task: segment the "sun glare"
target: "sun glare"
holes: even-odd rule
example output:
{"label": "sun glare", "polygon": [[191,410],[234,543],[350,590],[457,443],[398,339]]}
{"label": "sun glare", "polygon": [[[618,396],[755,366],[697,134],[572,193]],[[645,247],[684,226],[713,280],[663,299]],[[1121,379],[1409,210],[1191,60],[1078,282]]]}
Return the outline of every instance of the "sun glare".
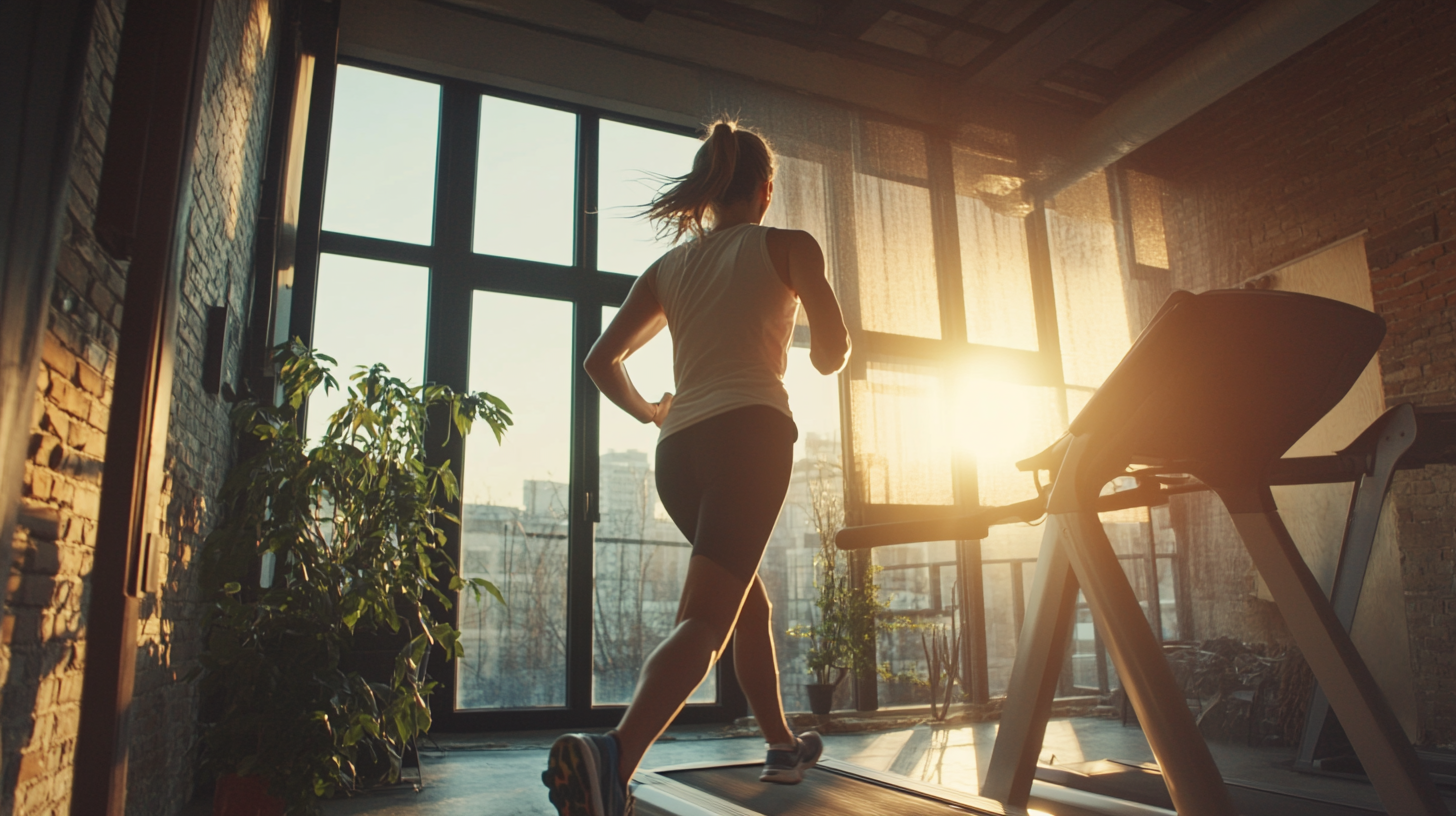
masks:
{"label": "sun glare", "polygon": [[999,505],[1027,498],[1031,490],[1030,478],[1016,470],[1014,462],[1030,457],[1055,441],[1065,431],[1065,422],[1057,405],[1058,395],[1055,389],[1006,381],[1008,372],[978,365],[964,367],[956,376],[953,440],[958,456],[975,461],[981,504]]}

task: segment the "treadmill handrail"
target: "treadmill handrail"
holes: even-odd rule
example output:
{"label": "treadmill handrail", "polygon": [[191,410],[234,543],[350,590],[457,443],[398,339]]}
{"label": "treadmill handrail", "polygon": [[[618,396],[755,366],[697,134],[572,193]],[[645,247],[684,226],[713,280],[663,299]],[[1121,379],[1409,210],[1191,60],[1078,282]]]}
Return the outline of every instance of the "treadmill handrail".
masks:
{"label": "treadmill handrail", "polygon": [[[961,516],[912,520],[846,527],[836,534],[835,543],[839,550],[859,550],[902,544],[949,540],[983,540],[989,535],[989,527],[1020,522],[1031,523],[1045,514],[1047,500],[1042,496],[1007,505],[989,507]],[[1368,472],[1369,464],[1365,456],[1340,453],[1323,456],[1291,457],[1276,460],[1271,466],[1267,482],[1272,485],[1297,485],[1353,482]],[[1182,484],[1157,485],[1151,477],[1197,470],[1196,463],[1172,463],[1168,465],[1127,474],[1136,477],[1143,475],[1149,481],[1136,488],[1100,496],[1096,504],[1097,512],[1164,505],[1174,495],[1208,491],[1209,486],[1194,479]],[[1402,462],[1402,469],[1424,467],[1428,462],[1416,459],[1408,465]]]}

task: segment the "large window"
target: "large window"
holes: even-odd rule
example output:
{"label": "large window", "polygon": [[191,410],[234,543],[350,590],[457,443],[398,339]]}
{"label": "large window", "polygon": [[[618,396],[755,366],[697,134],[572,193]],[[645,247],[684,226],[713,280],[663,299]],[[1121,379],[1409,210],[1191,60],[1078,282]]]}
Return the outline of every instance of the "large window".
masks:
{"label": "large window", "polygon": [[[580,367],[583,354],[639,273],[666,248],[637,214],[664,178],[686,173],[699,143],[688,130],[612,119],[589,109],[500,94],[464,83],[341,64],[333,85],[328,161],[320,191],[320,255],[302,260],[292,330],[339,360],[342,375],[379,361],[410,383],[437,382],[496,394],[512,407],[515,423],[500,445],[487,430],[450,440],[437,454],[455,467],[462,493],[452,553],[465,575],[487,577],[499,586],[507,603],[463,597],[453,611],[462,632],[466,658],[433,674],[444,686],[445,716],[475,718],[481,724],[610,721],[619,715],[595,708],[625,703],[644,657],[670,629],[689,549],[656,506],[650,479],[655,434],[599,401]],[[644,386],[673,389],[666,336],[632,363]],[[742,712],[721,703],[716,673],[693,698],[705,716],[716,720]],[[309,431],[317,433],[338,400],[318,396],[309,407]]]}
{"label": "large window", "polygon": [[[436,668],[446,715],[483,727],[611,724],[631,695],[643,662],[673,625],[691,548],[660,507],[655,488],[656,428],[637,423],[598,395],[580,364],[639,275],[670,245],[639,214],[662,184],[687,172],[699,145],[692,130],[451,80],[342,64],[313,125],[330,134],[324,167],[312,152],[304,176],[312,180],[319,251],[299,260],[291,329],[339,361],[342,371],[381,361],[403,379],[489,391],[513,406],[517,423],[500,445],[486,433],[447,440],[437,455],[455,467],[463,492],[452,553],[465,573],[497,582],[509,603],[463,599],[452,610],[464,632],[465,660]],[[780,156],[769,226],[807,230],[819,240],[853,336],[856,353],[844,375],[823,378],[808,363],[809,328],[800,315],[786,381],[800,433],[791,488],[760,570],[775,608],[777,647],[788,709],[804,709],[806,642],[787,633],[815,622],[815,557],[823,537],[839,527],[1018,501],[1033,494],[1033,481],[1013,464],[1054,441],[1123,352],[1136,328],[1125,303],[1115,179],[1099,174],[1036,208],[1021,193],[1014,139],[998,137],[961,145],[923,130],[842,111],[822,112],[822,127],[803,129],[797,117],[766,125]],[[839,705],[923,703],[923,628],[981,628],[985,638],[961,636],[962,687],[973,700],[1004,692],[1041,531],[998,526],[984,542],[931,542],[852,556],[857,568],[872,568],[896,621],[912,620],[881,639],[879,662],[890,664],[896,679],[844,688]],[[1114,522],[1110,530],[1154,626],[1170,636],[1176,630],[1175,577],[1166,521],[1145,513]],[[745,713],[731,672],[718,671],[698,687],[684,716],[708,721]],[[666,332],[627,362],[634,380],[650,400],[674,387]],[[1076,627],[1075,685],[1107,685],[1099,644],[1089,628]],[[335,402],[319,396],[309,408],[309,431],[319,430]]]}

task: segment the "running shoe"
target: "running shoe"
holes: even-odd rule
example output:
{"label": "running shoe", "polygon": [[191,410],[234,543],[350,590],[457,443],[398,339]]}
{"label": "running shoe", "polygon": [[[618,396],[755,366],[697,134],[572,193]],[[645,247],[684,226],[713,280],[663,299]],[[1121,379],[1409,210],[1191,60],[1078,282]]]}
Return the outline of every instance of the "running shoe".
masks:
{"label": "running shoe", "polygon": [[760,777],[760,781],[784,784],[796,784],[802,780],[804,772],[818,763],[823,751],[823,744],[820,735],[812,730],[798,735],[795,748],[791,750],[769,748],[763,772]]}
{"label": "running shoe", "polygon": [[618,770],[619,749],[615,736],[577,733],[563,735],[555,741],[550,751],[548,769],[542,773],[542,781],[549,790],[549,798],[560,816],[632,816],[631,798],[620,781]]}

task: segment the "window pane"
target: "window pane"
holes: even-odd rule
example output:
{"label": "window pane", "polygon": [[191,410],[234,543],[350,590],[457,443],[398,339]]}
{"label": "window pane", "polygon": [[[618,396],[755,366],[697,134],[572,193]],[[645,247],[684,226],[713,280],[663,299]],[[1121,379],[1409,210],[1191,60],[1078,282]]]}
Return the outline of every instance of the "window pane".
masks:
{"label": "window pane", "polygon": [[1125,174],[1127,195],[1131,214],[1135,261],[1139,264],[1164,269],[1169,269],[1169,263],[1162,206],[1163,184],[1160,179],[1130,170]]}
{"label": "window pane", "polygon": [[658,241],[654,227],[644,218],[634,217],[657,193],[665,178],[684,175],[689,171],[700,142],[691,137],[602,119],[600,128],[598,212],[598,269],[636,275],[642,272],[672,245],[669,241]]}
{"label": "window pane", "polygon": [[978,198],[957,196],[957,206],[968,342],[1032,350],[1036,350],[1038,345],[1024,217],[1000,213]]}
{"label": "window pane", "polygon": [[968,342],[1033,350],[1038,346],[1024,218],[1031,210],[1021,192],[1022,183],[1014,162],[955,144],[953,151],[957,214]]}
{"label": "window pane", "polygon": [[439,85],[343,65],[338,68],[331,131],[323,226],[327,230],[418,244],[430,244],[432,233],[440,91]]}
{"label": "window pane", "polygon": [[[654,465],[658,430],[655,425],[639,423],[604,397],[600,397],[600,521],[595,529],[594,654],[593,700],[598,706],[629,703],[645,659],[673,628],[692,547],[667,515],[657,497]],[[674,390],[671,340],[666,330],[633,354],[627,364],[633,382],[647,399],[655,401],[661,394]],[[712,671],[689,699],[689,703],[711,703],[717,700],[717,672]],[[603,326],[610,321],[618,309],[603,308]]]}
{"label": "window pane", "polygon": [[462,495],[463,499],[462,571],[466,577],[485,577],[498,585],[507,600],[504,607],[489,597],[478,603],[463,595],[459,621],[466,655],[458,662],[458,707],[471,709],[563,706],[566,700],[566,595],[572,359],[572,305],[567,302],[476,291],[472,305],[469,388],[496,394],[511,407],[515,423],[498,448],[489,429],[479,425],[467,441]]}
{"label": "window pane", "polygon": [[1044,529],[1039,526],[1018,524],[993,526],[981,546],[983,569],[983,587],[989,694],[994,697],[1004,695],[1009,684],[1021,630],[1024,621]]}
{"label": "window pane", "polygon": [[[325,254],[320,257],[313,334],[313,347],[339,361],[333,372],[343,387],[348,388],[348,377],[360,367],[383,362],[395,377],[417,384],[423,380],[429,272],[424,268],[373,260]],[[339,390],[325,395],[321,389],[310,399],[307,414],[307,433],[310,439],[319,437],[327,426],[328,417],[342,405],[345,397]]]}
{"label": "window pane", "polygon": [[[1112,680],[1114,676],[1113,668],[1104,651],[1099,654],[1098,645],[1098,633],[1089,607],[1084,596],[1079,590],[1075,614],[1072,653],[1072,693],[1076,694],[1078,690],[1110,690],[1117,686]],[[1059,693],[1065,693],[1065,689],[1059,687]],[[1104,677],[1108,684],[1103,687]]]}
{"label": "window pane", "polygon": [[855,227],[861,321],[866,330],[939,339],[941,332],[930,193],[928,188],[860,173],[855,173]]}
{"label": "window pane", "polygon": [[858,294],[861,326],[867,330],[937,339],[941,337],[939,300],[925,134],[919,131],[874,121],[862,122],[856,146],[856,171],[854,175],[854,207]]}
{"label": "window pane", "polygon": [[[843,523],[844,494],[837,377],[822,375],[811,366],[807,348],[791,347],[785,381],[799,435],[787,497],[759,568],[772,608],[773,632],[784,706],[787,711],[808,711],[809,703],[804,685],[815,681],[807,669],[808,641],[786,633],[816,623],[815,556],[819,551],[821,533],[830,539]],[[851,683],[844,682],[836,694],[836,706],[849,706]]]}
{"label": "window pane", "polygon": [[1158,576],[1159,602],[1161,616],[1163,640],[1175,640],[1179,638],[1179,631],[1177,615],[1177,586],[1174,559],[1161,557],[1156,559]]}
{"label": "window pane", "polygon": [[869,362],[862,379],[851,379],[850,386],[856,472],[864,492],[860,499],[873,504],[952,504],[954,499],[952,488],[952,446],[946,444],[943,378],[932,370],[896,364]]}
{"label": "window pane", "polygon": [[[1137,507],[1109,513],[1099,514],[1099,518],[1139,604],[1150,624],[1152,620],[1152,596],[1154,576],[1149,575],[1153,568],[1148,559],[1151,529],[1148,520],[1148,508]],[[1120,484],[1119,489],[1127,489]]]}
{"label": "window pane", "polygon": [[1046,213],[1064,375],[1067,385],[1099,386],[1131,346],[1131,341],[1122,273],[1105,174],[1099,172],[1060,193]]}
{"label": "window pane", "polygon": [[1153,525],[1157,553],[1161,555],[1166,554],[1177,554],[1177,540],[1176,531],[1172,523],[1170,511],[1168,505],[1150,507],[1150,515]]}
{"label": "window pane", "polygon": [[[880,547],[871,551],[874,564],[880,569],[876,577],[881,599],[890,605],[890,615],[913,622],[916,626],[894,629],[879,636],[876,659],[887,665],[893,677],[879,680],[881,706],[924,704],[930,702],[928,686],[923,684],[929,679],[930,665],[925,646],[934,637],[943,635],[948,645],[959,628],[956,574],[956,545],[951,540]],[[943,687],[937,703],[945,701]]]}
{"label": "window pane", "polygon": [[564,265],[573,263],[577,116],[571,113],[484,95],[481,100],[480,137],[473,248],[476,252]]}

